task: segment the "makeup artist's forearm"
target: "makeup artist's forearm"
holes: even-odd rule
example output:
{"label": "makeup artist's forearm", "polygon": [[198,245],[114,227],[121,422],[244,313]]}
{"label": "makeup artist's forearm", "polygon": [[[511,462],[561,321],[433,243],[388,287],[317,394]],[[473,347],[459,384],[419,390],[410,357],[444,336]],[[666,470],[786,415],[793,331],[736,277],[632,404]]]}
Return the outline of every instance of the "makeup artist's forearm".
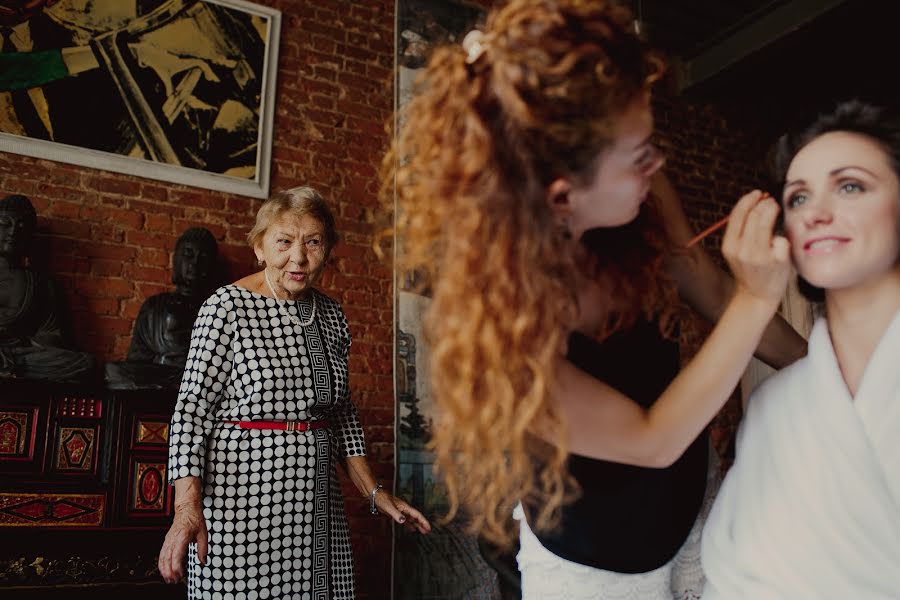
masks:
{"label": "makeup artist's forearm", "polygon": [[775,369],[781,369],[804,357],[807,352],[807,342],[781,315],[777,313],[766,329],[755,353],[756,357]]}
{"label": "makeup artist's forearm", "polygon": [[737,294],[729,304],[712,333],[697,354],[647,412],[649,434],[658,437],[660,464],[669,464],[680,456],[691,442],[720,409],[739,381],[754,350],[757,346],[774,308],[771,304],[744,294]]}
{"label": "makeup artist's forearm", "polygon": [[[733,293],[734,281],[732,277],[717,267],[706,254],[696,250],[693,255],[681,257],[679,263],[674,262],[671,269],[679,284],[679,292],[685,302],[711,323],[717,323]],[[806,355],[806,341],[781,315],[776,314],[766,328],[754,355],[773,368],[781,369]]]}
{"label": "makeup artist's forearm", "polygon": [[[568,450],[573,453],[599,459],[650,467],[667,467],[678,458],[715,415],[733,391],[776,307],[775,301],[761,299],[745,292],[737,293],[697,355],[648,410],[603,382],[582,371],[561,356],[557,364],[558,379],[553,390],[553,398],[559,405],[565,420],[568,437]],[[533,432],[553,444],[554,440],[549,431],[539,428]]]}

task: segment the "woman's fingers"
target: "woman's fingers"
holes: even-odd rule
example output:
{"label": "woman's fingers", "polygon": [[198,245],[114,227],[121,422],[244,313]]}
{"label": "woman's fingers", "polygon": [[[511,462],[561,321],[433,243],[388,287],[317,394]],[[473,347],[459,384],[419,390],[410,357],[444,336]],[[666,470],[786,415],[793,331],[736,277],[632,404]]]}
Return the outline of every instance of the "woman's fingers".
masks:
{"label": "woman's fingers", "polygon": [[785,236],[775,235],[772,242],[773,255],[778,262],[785,263],[789,263],[791,258],[790,253],[790,243]]}
{"label": "woman's fingers", "polygon": [[207,562],[208,542],[208,533],[205,524],[205,520],[201,520],[201,526],[197,532],[195,539],[197,546],[197,553],[198,561],[205,566]]}
{"label": "woman's fingers", "polygon": [[742,197],[733,210],[731,219],[722,248],[723,253],[739,286],[757,297],[777,303],[782,298],[790,271],[788,242],[784,237],[774,235],[773,231],[780,209],[778,205],[771,197],[758,191],[754,191]]}
{"label": "woman's fingers", "polygon": [[170,572],[168,567],[169,563],[169,555],[170,551],[167,543],[164,542],[158,558],[158,569],[162,577],[166,583],[169,583]]}
{"label": "woman's fingers", "polygon": [[400,509],[407,519],[407,528],[411,530],[415,530],[423,534],[428,533],[432,530],[429,522],[421,512],[406,503],[402,503]]}
{"label": "woman's fingers", "polygon": [[415,530],[421,533],[428,533],[431,529],[430,524],[421,512],[414,508],[404,501],[388,493],[380,492],[381,499],[377,499],[378,508],[384,513],[391,517],[392,520],[398,524],[403,525],[411,531]]}
{"label": "woman's fingers", "polygon": [[199,520],[195,514],[186,515],[182,513],[176,513],[173,523],[166,535],[158,561],[158,567],[161,575],[166,583],[176,583],[185,575],[185,561],[189,542],[196,542],[198,559],[202,564],[206,564],[208,549],[208,534],[205,522],[201,513]]}
{"label": "woman's fingers", "polygon": [[173,541],[172,545],[172,549],[170,553],[170,564],[169,568],[170,576],[169,583],[175,583],[180,580],[184,573],[184,563],[187,552],[188,542],[188,538],[184,531],[180,530],[177,536]]}
{"label": "woman's fingers", "polygon": [[394,521],[400,524],[405,523],[405,516],[402,514],[397,506],[397,499],[388,492],[381,490],[376,495],[376,506],[379,511],[389,516]]}
{"label": "woman's fingers", "polygon": [[736,204],[731,212],[728,224],[723,238],[722,249],[723,253],[732,253],[736,252],[743,237],[746,223],[748,216],[752,210],[758,203],[763,194],[760,191],[756,190],[743,196]]}
{"label": "woman's fingers", "polygon": [[178,539],[180,532],[170,529],[160,553],[158,564],[161,575],[166,583],[174,583],[178,581],[182,574],[181,561],[178,556],[183,558],[186,551],[186,543],[183,551],[178,551],[181,544]]}
{"label": "woman's fingers", "polygon": [[755,206],[752,212],[752,216],[754,217],[752,226],[746,232],[747,241],[750,245],[753,252],[763,252],[771,248],[774,226],[779,213],[779,208],[776,202],[770,198],[764,198]]}
{"label": "woman's fingers", "polygon": [[166,536],[165,541],[160,553],[158,564],[161,575],[166,583],[172,583],[176,581],[175,574],[172,569],[173,539],[173,531],[170,529]]}

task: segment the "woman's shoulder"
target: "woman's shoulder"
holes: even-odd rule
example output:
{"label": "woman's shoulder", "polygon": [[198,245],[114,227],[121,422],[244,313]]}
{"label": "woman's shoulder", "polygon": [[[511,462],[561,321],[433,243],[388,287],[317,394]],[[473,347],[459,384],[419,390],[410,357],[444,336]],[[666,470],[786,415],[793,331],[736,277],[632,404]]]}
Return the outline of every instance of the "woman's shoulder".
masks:
{"label": "woman's shoulder", "polygon": [[319,315],[319,321],[331,335],[335,335],[340,340],[349,347],[352,337],[350,332],[348,320],[339,302],[315,288],[312,289],[316,303],[316,308]]}
{"label": "woman's shoulder", "polygon": [[[769,403],[785,403],[787,397],[793,401],[804,401],[813,395],[801,391],[797,393],[798,386],[807,386],[814,376],[815,369],[814,365],[820,365],[823,351],[830,346],[830,339],[828,331],[827,320],[823,317],[819,317],[815,322],[809,335],[807,355],[773,374],[761,383],[753,392],[748,401],[748,410],[752,408],[757,410]],[[818,356],[818,360],[814,362],[814,356]]]}
{"label": "woman's shoulder", "polygon": [[316,288],[312,288],[312,292],[314,295],[317,305],[325,312],[339,314],[343,319],[344,315],[343,310],[341,305],[338,301]]}
{"label": "woman's shoulder", "polygon": [[805,383],[808,379],[808,374],[809,357],[807,356],[776,372],[759,384],[752,392],[747,402],[747,415],[760,414],[775,407],[782,406],[788,402],[803,401],[807,398],[809,394],[796,393],[796,387]]}
{"label": "woman's shoulder", "polygon": [[204,303],[205,307],[222,307],[227,309],[231,309],[244,303],[254,295],[251,291],[238,285],[231,283],[217,288],[207,299]]}

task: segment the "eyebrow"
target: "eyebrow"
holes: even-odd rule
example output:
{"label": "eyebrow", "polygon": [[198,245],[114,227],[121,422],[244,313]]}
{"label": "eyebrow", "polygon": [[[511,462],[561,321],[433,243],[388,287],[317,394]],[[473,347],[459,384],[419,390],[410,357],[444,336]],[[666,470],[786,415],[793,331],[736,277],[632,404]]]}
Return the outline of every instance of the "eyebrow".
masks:
{"label": "eyebrow", "polygon": [[[854,165],[850,165],[848,166],[840,167],[833,170],[828,173],[829,177],[835,177],[847,170],[859,170],[867,174],[871,177],[877,180],[881,179],[873,172],[863,167]],[[804,179],[798,179],[785,183],[784,188],[785,189],[795,185],[807,183]]]}
{"label": "eyebrow", "polygon": [[841,167],[830,172],[829,175],[833,177],[839,174],[844,171],[854,169],[862,171],[877,180],[881,180],[876,174],[869,170],[863,167],[854,165],[848,165],[850,166]]}

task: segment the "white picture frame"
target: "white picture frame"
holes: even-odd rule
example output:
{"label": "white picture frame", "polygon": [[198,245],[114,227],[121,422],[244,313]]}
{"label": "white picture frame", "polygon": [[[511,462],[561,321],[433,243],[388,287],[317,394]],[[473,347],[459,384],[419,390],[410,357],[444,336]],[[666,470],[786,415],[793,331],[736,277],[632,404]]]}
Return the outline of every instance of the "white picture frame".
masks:
{"label": "white picture frame", "polygon": [[[60,54],[65,62],[67,55],[89,55],[87,71],[69,74],[56,80],[23,89],[0,89],[0,151],[257,198],[268,198],[281,17],[278,10],[242,0],[164,0],[147,14],[129,16],[128,9],[138,2],[110,0],[88,3],[62,0],[30,18],[35,25],[40,18],[46,26],[29,31],[27,21],[14,28],[23,47],[4,47],[2,52]],[[115,102],[113,92],[107,97],[110,110],[125,114],[103,139],[81,123],[70,105],[54,115],[50,97],[63,85],[88,77],[109,78],[122,106]],[[29,123],[38,123],[31,134],[19,121],[16,110],[21,106],[26,92],[37,110]],[[42,46],[37,34],[43,30],[71,31],[71,38],[47,36]],[[80,103],[90,113],[92,98],[69,95],[70,104]],[[105,10],[107,14],[93,15],[84,6]],[[28,81],[8,85],[31,85]]]}

